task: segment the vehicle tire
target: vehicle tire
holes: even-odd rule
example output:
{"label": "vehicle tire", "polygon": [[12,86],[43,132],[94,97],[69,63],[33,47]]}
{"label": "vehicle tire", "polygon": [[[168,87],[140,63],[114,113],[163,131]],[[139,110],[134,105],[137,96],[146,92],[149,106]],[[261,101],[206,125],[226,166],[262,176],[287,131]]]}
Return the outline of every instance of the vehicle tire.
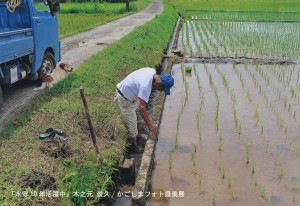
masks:
{"label": "vehicle tire", "polygon": [[1,107],[3,103],[3,97],[2,88],[0,84],[0,109],[1,111]]}
{"label": "vehicle tire", "polygon": [[43,58],[41,66],[39,69],[38,74],[40,80],[46,75],[52,73],[52,72],[56,65],[55,59],[52,53],[48,52],[46,52]]}

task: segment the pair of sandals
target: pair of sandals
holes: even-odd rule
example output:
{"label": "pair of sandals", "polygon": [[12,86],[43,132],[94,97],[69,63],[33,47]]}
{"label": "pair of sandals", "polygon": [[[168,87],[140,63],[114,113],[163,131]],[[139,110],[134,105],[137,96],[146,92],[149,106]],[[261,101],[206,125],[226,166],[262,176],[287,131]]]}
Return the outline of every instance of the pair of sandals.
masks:
{"label": "pair of sandals", "polygon": [[68,138],[66,138],[65,139],[64,134],[65,136],[64,131],[57,129],[52,128],[48,128],[44,133],[41,133],[38,135],[40,140],[42,140],[44,142],[64,142],[68,140]]}

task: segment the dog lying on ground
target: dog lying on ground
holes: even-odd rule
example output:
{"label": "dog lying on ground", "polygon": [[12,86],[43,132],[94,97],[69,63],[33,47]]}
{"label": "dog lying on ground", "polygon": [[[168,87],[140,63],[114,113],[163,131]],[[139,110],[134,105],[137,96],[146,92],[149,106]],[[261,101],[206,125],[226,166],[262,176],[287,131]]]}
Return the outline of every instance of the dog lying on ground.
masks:
{"label": "dog lying on ground", "polygon": [[69,73],[73,71],[73,69],[70,65],[69,62],[65,61],[62,61],[58,63],[52,73],[45,75],[42,80],[42,85],[38,88],[33,89],[36,90],[41,90],[45,88],[46,87],[50,88],[56,83],[62,80],[67,77]]}

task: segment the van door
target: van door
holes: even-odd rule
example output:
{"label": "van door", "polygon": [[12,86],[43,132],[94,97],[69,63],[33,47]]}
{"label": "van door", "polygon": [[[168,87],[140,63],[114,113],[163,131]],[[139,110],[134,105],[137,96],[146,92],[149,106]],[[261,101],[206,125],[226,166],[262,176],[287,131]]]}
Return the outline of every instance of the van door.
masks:
{"label": "van door", "polygon": [[49,6],[45,4],[43,0],[33,0],[34,4],[33,19],[33,26],[35,41],[35,50],[34,54],[35,56],[32,71],[33,69],[32,73],[35,73],[41,67],[44,55],[45,55],[46,51],[52,53],[56,62],[60,61],[60,47],[59,34],[57,16],[51,14]]}

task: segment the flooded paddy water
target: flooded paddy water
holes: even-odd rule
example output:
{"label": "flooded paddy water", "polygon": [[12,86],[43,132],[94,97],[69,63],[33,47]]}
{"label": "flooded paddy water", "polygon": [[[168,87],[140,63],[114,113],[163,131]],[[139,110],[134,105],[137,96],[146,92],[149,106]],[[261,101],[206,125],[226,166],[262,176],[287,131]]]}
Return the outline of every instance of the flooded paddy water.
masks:
{"label": "flooded paddy water", "polygon": [[[229,40],[225,49],[214,36],[213,29],[205,35],[204,28],[210,28],[209,22],[200,27],[194,22],[189,22],[183,27],[185,31],[179,36],[178,48],[185,52],[185,63],[172,65],[172,74],[175,80],[175,84],[170,96],[166,98],[155,155],[155,168],[152,174],[152,193],[146,205],[277,205],[300,205],[300,66],[297,58],[281,58],[276,54],[273,59],[270,47],[265,55],[261,55],[262,50],[244,50],[239,47],[235,49],[236,42],[231,44]],[[197,35],[196,31],[204,33],[202,39]],[[211,38],[209,46],[202,45],[207,40]],[[229,61],[218,61],[229,56]],[[229,37],[225,36],[221,38],[225,41]]]}

